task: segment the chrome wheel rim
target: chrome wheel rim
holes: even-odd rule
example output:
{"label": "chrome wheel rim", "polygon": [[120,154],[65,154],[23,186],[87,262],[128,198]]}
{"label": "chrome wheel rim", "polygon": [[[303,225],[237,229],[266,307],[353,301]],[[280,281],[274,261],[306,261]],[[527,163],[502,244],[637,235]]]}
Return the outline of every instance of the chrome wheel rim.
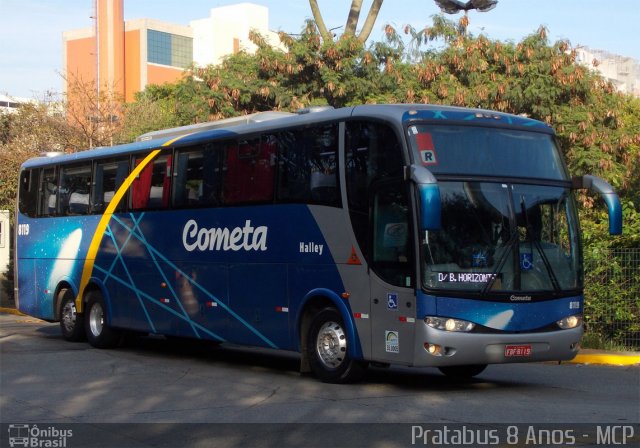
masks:
{"label": "chrome wheel rim", "polygon": [[89,319],[89,324],[91,332],[94,336],[100,336],[103,330],[104,320],[104,313],[101,304],[97,303],[94,303],[90,310]]}
{"label": "chrome wheel rim", "polygon": [[320,329],[317,336],[316,349],[319,359],[327,368],[335,369],[339,367],[344,361],[346,355],[347,343],[346,335],[341,325],[335,322],[326,322]]}
{"label": "chrome wheel rim", "polygon": [[62,321],[65,331],[69,333],[73,332],[76,324],[76,309],[74,301],[69,301],[65,303],[62,312]]}

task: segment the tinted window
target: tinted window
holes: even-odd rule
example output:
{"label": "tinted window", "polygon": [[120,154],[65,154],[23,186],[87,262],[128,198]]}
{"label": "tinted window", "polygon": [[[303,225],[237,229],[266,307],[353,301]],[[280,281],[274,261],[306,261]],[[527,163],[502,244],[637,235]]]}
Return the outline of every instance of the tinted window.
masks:
{"label": "tinted window", "polygon": [[269,202],[273,201],[273,191],[274,187],[276,142],[273,138],[265,136],[258,138],[229,143],[226,152],[226,171],[224,175],[224,183],[223,196],[225,204],[235,204]]}
{"label": "tinted window", "polygon": [[410,287],[413,283],[412,234],[411,230],[409,204],[406,184],[400,180],[377,184],[373,195],[371,208],[372,212],[372,266],[374,271],[383,279],[389,283],[398,286]]}
{"label": "tinted window", "polygon": [[[163,155],[157,157],[145,167],[137,178],[133,182],[131,203],[133,209],[156,209],[168,207],[170,196],[171,165],[172,157],[169,155]],[[135,161],[136,166],[144,159],[140,158]]]}
{"label": "tinted window", "polygon": [[60,170],[60,181],[58,210],[58,214],[63,215],[88,214],[89,210],[89,203],[91,179],[91,166],[88,162],[87,164],[74,166],[62,166]]}
{"label": "tinted window", "polygon": [[19,202],[19,208],[20,212],[28,216],[33,217],[37,214],[39,178],[40,170],[28,170],[22,172],[20,179]]}
{"label": "tinted window", "polygon": [[337,154],[338,146],[338,126],[334,124],[282,132],[277,134],[278,152],[278,169],[277,198],[279,202],[296,202],[340,206],[340,198],[338,176]]}
{"label": "tinted window", "polygon": [[493,176],[508,176],[562,180],[567,177],[552,135],[535,132],[468,126],[413,125],[409,127],[409,138],[416,158],[433,173],[450,174],[469,174]]}
{"label": "tinted window", "polygon": [[176,155],[176,163],[174,168],[173,191],[173,206],[181,207],[220,206],[222,173],[222,161],[225,153],[222,145],[209,144],[177,150]]}
{"label": "tinted window", "polygon": [[58,183],[55,168],[45,168],[42,172],[42,176],[40,180],[39,197],[39,215],[44,216],[53,216],[57,214],[58,190]]}
{"label": "tinted window", "polygon": [[366,254],[368,241],[368,218],[371,192],[372,186],[383,180],[401,177],[404,164],[401,147],[393,130],[384,124],[367,122],[348,122],[346,129],[346,172],[348,201],[353,228],[362,251]]}
{"label": "tinted window", "polygon": [[[101,160],[95,163],[94,182],[94,186],[92,196],[92,211],[96,213],[103,213],[112,200],[116,191],[118,190],[128,175],[129,167],[128,160]],[[124,209],[125,201],[121,200],[115,211],[121,211]]]}

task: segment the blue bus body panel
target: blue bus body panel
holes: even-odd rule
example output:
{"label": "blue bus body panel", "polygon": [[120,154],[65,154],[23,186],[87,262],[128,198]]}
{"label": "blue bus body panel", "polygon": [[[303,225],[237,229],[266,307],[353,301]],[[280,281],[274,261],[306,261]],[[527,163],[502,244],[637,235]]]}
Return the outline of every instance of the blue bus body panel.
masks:
{"label": "blue bus body panel", "polygon": [[100,216],[91,216],[57,219],[30,219],[21,215],[20,222],[29,224],[29,235],[18,237],[19,269],[18,286],[21,297],[28,297],[30,300],[19,300],[20,310],[30,315],[50,320],[54,318],[53,311],[53,297],[58,284],[66,279],[76,293],[83,267],[83,263],[92,236],[99,220]]}
{"label": "blue bus body panel", "polygon": [[583,313],[583,296],[564,297],[559,299],[531,302],[513,302],[509,303],[478,300],[467,298],[440,297],[426,294],[420,291],[417,295],[417,319],[423,319],[428,315],[454,318],[466,320],[489,328],[509,332],[532,331],[548,326],[565,317]]}
{"label": "blue bus body panel", "polygon": [[[345,288],[328,246],[308,207],[304,205],[279,205],[266,207],[239,207],[114,214],[101,241],[92,276],[102,285],[111,316],[111,325],[142,331],[227,341],[242,344],[297,350],[293,321],[303,299],[313,289],[325,288],[339,295]],[[18,238],[19,245],[21,279],[48,279],[46,285],[24,281],[19,285],[21,296],[40,299],[20,301],[23,312],[51,320],[55,288],[64,273],[77,292],[88,247],[100,216],[34,220],[21,216],[21,222],[29,223],[32,228],[30,238]],[[315,249],[313,257],[308,252]]]}

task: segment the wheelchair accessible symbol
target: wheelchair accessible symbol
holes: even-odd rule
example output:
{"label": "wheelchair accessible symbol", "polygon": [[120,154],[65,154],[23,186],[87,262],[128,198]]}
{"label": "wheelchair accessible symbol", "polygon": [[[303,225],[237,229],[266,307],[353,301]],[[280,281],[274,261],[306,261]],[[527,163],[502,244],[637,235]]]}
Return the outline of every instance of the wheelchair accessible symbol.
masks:
{"label": "wheelchair accessible symbol", "polygon": [[520,256],[520,269],[523,271],[528,271],[532,269],[533,269],[533,254],[531,253],[521,253]]}
{"label": "wheelchair accessible symbol", "polygon": [[396,293],[389,293],[387,296],[387,306],[388,310],[397,310],[398,308],[398,297]]}

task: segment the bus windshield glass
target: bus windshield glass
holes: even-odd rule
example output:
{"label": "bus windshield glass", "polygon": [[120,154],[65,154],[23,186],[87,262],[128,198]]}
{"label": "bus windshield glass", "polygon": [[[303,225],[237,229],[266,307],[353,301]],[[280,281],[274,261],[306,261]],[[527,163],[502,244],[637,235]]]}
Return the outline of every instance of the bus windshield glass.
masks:
{"label": "bus windshield glass", "polygon": [[411,125],[408,130],[409,138],[415,159],[419,161],[434,174],[453,174],[488,176],[504,176],[506,172],[512,177],[518,177],[557,180],[567,180],[567,175],[552,135],[547,133],[473,126],[447,125],[425,125]]}
{"label": "bus windshield glass", "polygon": [[[582,286],[582,269],[576,212],[569,188],[566,183],[568,176],[551,133],[475,126],[417,124],[408,128],[409,139],[415,158],[437,176],[442,208],[442,230],[425,232],[422,238],[423,287],[443,291],[462,291],[483,296],[492,293],[515,293],[527,297],[526,293],[559,293],[563,291],[578,291]],[[539,180],[549,185],[535,185]]]}
{"label": "bus windshield glass", "polygon": [[439,183],[442,202],[442,230],[425,232],[422,241],[423,273],[424,288],[431,289],[466,291],[483,295],[492,292],[556,293],[580,289],[582,284],[576,213],[569,189],[560,187],[525,185],[487,182],[444,181]]}

